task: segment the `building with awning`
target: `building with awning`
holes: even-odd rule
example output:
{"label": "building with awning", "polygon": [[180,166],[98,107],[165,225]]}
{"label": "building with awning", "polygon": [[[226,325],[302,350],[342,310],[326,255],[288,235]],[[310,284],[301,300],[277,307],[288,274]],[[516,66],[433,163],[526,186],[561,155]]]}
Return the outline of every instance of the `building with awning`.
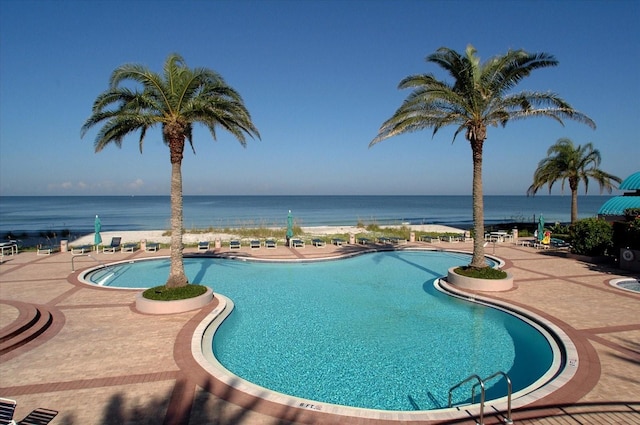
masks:
{"label": "building with awning", "polygon": [[598,217],[606,219],[608,221],[618,221],[625,220],[624,210],[631,208],[640,208],[640,171],[639,171],[629,176],[620,184],[619,189],[625,191],[624,195],[617,196],[610,199],[602,205],[598,212]]}

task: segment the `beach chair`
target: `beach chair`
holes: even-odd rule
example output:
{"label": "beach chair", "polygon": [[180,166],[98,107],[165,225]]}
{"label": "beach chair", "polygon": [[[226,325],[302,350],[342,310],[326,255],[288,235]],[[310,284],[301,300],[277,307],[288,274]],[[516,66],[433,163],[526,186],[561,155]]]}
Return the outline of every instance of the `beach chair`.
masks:
{"label": "beach chair", "polygon": [[318,247],[324,247],[326,246],[326,242],[324,240],[317,238],[316,238],[312,240],[312,242],[313,246]]}
{"label": "beach chair", "polygon": [[261,247],[261,243],[259,240],[255,239],[250,241],[250,248],[253,249],[258,249]]}
{"label": "beach chair", "polygon": [[305,247],[305,243],[303,240],[299,239],[293,239],[292,242],[292,246],[295,248],[303,248]]}
{"label": "beach chair", "polygon": [[72,246],[71,249],[71,253],[74,255],[84,254],[86,252],[91,252],[93,247],[92,245],[84,245],[80,246]]}
{"label": "beach chair", "polygon": [[440,238],[437,236],[428,235],[424,235],[420,237],[420,239],[421,241],[431,243],[440,243]]}
{"label": "beach chair", "polygon": [[145,249],[148,252],[157,252],[159,248],[159,244],[154,242],[150,242],[152,243],[147,243]]}
{"label": "beach chair", "polygon": [[206,251],[210,249],[210,245],[208,241],[200,241],[198,244],[198,251]]}
{"label": "beach chair", "polygon": [[118,248],[120,248],[121,242],[121,237],[113,237],[110,244],[108,246],[104,246],[103,249],[103,253],[115,253]]}
{"label": "beach chair", "polygon": [[241,248],[241,244],[240,240],[234,239],[229,242],[229,249],[232,250],[238,250]]}
{"label": "beach chair", "polygon": [[44,408],[36,408],[31,412],[23,419],[16,423],[19,425],[44,425],[48,424],[58,415],[58,411],[53,410]]}
{"label": "beach chair", "polygon": [[50,255],[53,251],[53,247],[49,245],[39,244],[37,247],[37,255]]}
{"label": "beach chair", "polygon": [[397,245],[402,244],[406,244],[407,242],[407,240],[402,238],[396,237],[392,237],[391,239],[390,237],[390,242],[393,244]]}
{"label": "beach chair", "polygon": [[121,252],[134,252],[137,247],[137,244],[135,243],[126,243],[121,245]]}
{"label": "beach chair", "polygon": [[361,237],[357,239],[358,244],[360,244],[365,245],[370,243],[370,241],[369,239],[364,237]]}
{"label": "beach chair", "polygon": [[0,398],[0,424],[10,424],[13,422],[13,418],[15,411],[17,403],[16,401],[11,399],[5,398]]}
{"label": "beach chair", "polygon": [[339,238],[333,238],[332,240],[332,244],[337,246],[341,246],[343,245],[345,241],[343,239]]}
{"label": "beach chair", "polygon": [[277,245],[277,241],[274,239],[267,239],[265,242],[265,247],[271,249],[277,248],[276,247]]}

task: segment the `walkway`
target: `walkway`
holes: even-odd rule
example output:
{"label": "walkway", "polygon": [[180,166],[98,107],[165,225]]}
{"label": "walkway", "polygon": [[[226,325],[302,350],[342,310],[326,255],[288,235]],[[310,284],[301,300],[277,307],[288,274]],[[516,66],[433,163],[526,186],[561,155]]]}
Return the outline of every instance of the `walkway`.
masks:
{"label": "walkway", "polygon": [[[28,252],[5,258],[0,267],[0,396],[17,399],[16,417],[21,418],[39,406],[60,411],[51,424],[79,425],[96,424],[209,424],[232,425],[341,424],[380,424],[384,422],[332,416],[326,413],[283,407],[251,398],[224,385],[204,373],[191,354],[191,337],[196,327],[215,305],[199,311],[159,317],[140,314],[133,309],[134,294],[130,291],[88,287],[77,283],[77,273],[71,273],[71,255],[65,252],[43,257]],[[507,268],[514,276],[518,288],[495,297],[526,308],[560,326],[573,340],[579,353],[576,376],[567,385],[531,406],[514,411],[515,424],[640,424],[640,296],[608,286],[609,279],[626,276],[622,272],[537,250],[505,243],[495,245],[495,255],[505,259]],[[296,251],[282,246],[272,250],[243,248],[228,254],[290,259],[340,255],[343,251],[365,249],[359,246],[318,248],[308,245]],[[164,248],[157,253],[135,253],[97,254],[101,262],[168,254]],[[472,249],[468,243],[440,243],[431,247],[441,249]],[[94,266],[96,262],[88,257],[77,257],[76,269]],[[470,418],[439,422],[451,424],[475,424]],[[501,418],[498,414],[485,418],[485,423],[498,423]]]}

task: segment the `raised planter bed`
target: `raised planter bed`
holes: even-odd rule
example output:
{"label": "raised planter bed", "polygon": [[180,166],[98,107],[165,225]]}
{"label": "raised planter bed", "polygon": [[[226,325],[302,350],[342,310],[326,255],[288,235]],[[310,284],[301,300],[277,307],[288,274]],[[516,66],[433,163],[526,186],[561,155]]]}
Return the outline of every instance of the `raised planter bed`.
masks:
{"label": "raised planter bed", "polygon": [[454,272],[455,267],[453,267],[448,270],[448,275],[447,280],[450,284],[460,288],[475,291],[493,292],[506,291],[513,288],[513,277],[508,271],[506,279],[479,279],[460,275]]}
{"label": "raised planter bed", "polygon": [[209,287],[205,293],[197,297],[181,300],[165,301],[151,300],[143,297],[142,293],[136,294],[135,306],[138,311],[142,313],[159,315],[164,314],[172,314],[185,312],[198,309],[203,307],[210,303],[213,299],[213,292]]}

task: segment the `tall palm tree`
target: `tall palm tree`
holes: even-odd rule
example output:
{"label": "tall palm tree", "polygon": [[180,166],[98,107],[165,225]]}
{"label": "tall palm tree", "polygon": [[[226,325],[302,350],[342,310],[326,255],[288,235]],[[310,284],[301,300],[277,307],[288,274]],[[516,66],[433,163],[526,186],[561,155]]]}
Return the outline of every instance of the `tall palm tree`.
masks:
{"label": "tall palm tree", "polygon": [[[171,167],[171,265],[166,287],[178,287],[187,285],[188,281],[184,271],[182,239],[183,225],[182,175],[181,167],[186,140],[193,149],[192,132],[194,123],[199,123],[208,128],[215,141],[218,126],[230,132],[242,145],[246,145],[246,135],[260,137],[259,132],[254,125],[239,93],[225,83],[222,77],[213,70],[202,68],[189,69],[180,54],[170,54],[164,65],[163,74],[156,73],[141,65],[129,64],[118,67],[111,75],[109,88],[98,96],[93,105],[92,114],[83,125],[81,133],[83,137],[89,129],[98,124],[102,124],[94,142],[95,152],[99,152],[106,146],[112,143],[120,147],[125,136],[140,130],[139,148],[142,154],[143,142],[148,129],[160,124],[162,131],[163,141],[169,148]],[[132,90],[131,85],[140,87]]]}
{"label": "tall palm tree", "polygon": [[534,70],[558,65],[555,57],[546,53],[532,54],[522,50],[509,51],[503,55],[494,57],[481,64],[474,47],[469,44],[464,55],[445,47],[441,48],[426,58],[427,62],[432,62],[444,69],[454,79],[451,83],[439,80],[431,74],[412,75],[399,82],[399,89],[413,89],[410,94],[392,116],[382,124],[377,136],[370,143],[370,147],[381,141],[396,135],[432,128],[434,136],[440,128],[450,125],[457,126],[452,140],[463,130],[471,146],[473,165],[472,201],[475,238],[470,266],[476,268],[486,267],[483,247],[484,221],[482,176],[483,145],[487,137],[487,126],[505,126],[509,121],[537,116],[549,117],[563,124],[563,119],[570,119],[585,123],[595,129],[595,124],[589,117],[573,109],[569,104],[554,93],[529,91],[510,93],[514,87]]}
{"label": "tall palm tree", "polygon": [[535,195],[543,186],[548,185],[549,193],[556,181],[561,180],[561,188],[564,189],[565,181],[568,180],[571,193],[571,224],[576,223],[578,216],[578,188],[580,181],[584,182],[586,194],[588,190],[589,180],[592,179],[599,183],[601,193],[606,189],[610,194],[613,187],[612,182],[620,183],[622,180],[618,177],[607,173],[599,169],[601,158],[600,151],[594,148],[592,143],[576,146],[569,138],[561,138],[547,150],[547,158],[540,161],[533,177],[533,184],[527,189],[527,195]]}

